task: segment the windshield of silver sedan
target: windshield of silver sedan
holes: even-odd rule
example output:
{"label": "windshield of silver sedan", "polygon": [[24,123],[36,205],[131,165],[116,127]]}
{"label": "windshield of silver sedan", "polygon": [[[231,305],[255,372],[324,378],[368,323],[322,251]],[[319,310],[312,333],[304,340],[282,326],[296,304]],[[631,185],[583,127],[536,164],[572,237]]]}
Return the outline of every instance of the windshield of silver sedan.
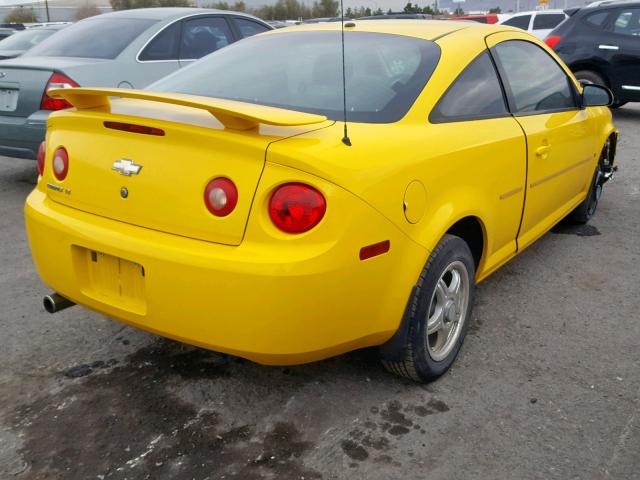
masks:
{"label": "windshield of silver sedan", "polygon": [[[243,40],[216,52],[150,86],[149,90],[181,93],[235,100],[325,115],[332,120],[343,120],[342,63],[339,31],[310,32],[306,31],[261,35]],[[405,36],[364,32],[345,32],[345,67],[348,121],[371,123],[388,123],[397,121],[407,113],[434,71],[440,56],[440,48],[433,42]]]}

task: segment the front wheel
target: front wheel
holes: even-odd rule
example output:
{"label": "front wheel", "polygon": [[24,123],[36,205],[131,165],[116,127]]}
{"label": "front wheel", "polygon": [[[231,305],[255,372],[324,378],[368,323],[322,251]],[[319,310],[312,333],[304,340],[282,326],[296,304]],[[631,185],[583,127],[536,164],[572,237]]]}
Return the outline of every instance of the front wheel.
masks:
{"label": "front wheel", "polygon": [[611,139],[609,138],[605,143],[597,166],[591,181],[589,191],[584,201],[575,208],[569,215],[569,219],[574,222],[580,224],[586,224],[594,215],[597,209],[598,204],[601,197],[606,176],[607,169],[611,169]]}
{"label": "front wheel", "polygon": [[392,362],[382,360],[385,367],[393,373],[418,381],[431,381],[442,375],[450,368],[458,354],[463,343],[470,319],[475,289],[475,266],[472,254],[466,242],[456,236],[446,234],[431,255],[420,277],[414,293],[409,303],[410,313],[409,333],[403,349],[403,360]]}

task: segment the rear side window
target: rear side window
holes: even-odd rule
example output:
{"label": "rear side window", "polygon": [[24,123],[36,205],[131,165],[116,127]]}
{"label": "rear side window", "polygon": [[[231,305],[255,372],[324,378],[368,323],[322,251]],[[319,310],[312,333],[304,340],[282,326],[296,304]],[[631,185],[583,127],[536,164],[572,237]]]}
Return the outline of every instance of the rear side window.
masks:
{"label": "rear side window", "polygon": [[613,29],[614,33],[639,37],[640,35],[640,8],[631,8],[627,9],[621,10],[614,22]]}
{"label": "rear side window", "polygon": [[156,36],[151,41],[145,48],[138,58],[142,61],[176,60],[178,57],[178,48],[180,37],[180,22],[176,22],[167,27]]}
{"label": "rear side window", "polygon": [[182,30],[182,39],[180,47],[180,59],[185,60],[191,60],[198,59],[221,48],[222,48],[233,42],[233,38],[226,20],[221,17],[205,17],[185,21]]}
{"label": "rear side window", "polygon": [[431,123],[439,123],[487,118],[506,115],[508,113],[497,74],[488,52],[485,51],[468,65],[453,83],[432,111],[430,117]]}
{"label": "rear side window", "polygon": [[577,107],[574,95],[574,91],[569,82],[569,78],[561,68],[543,49],[529,42],[517,40],[511,40],[499,44],[492,48],[502,68],[503,78],[511,92],[514,103],[514,109],[516,113],[533,113],[537,112],[572,109]]}
{"label": "rear side window", "polygon": [[53,35],[27,52],[26,56],[50,56],[115,59],[135,38],[158,21],[155,20],[134,18],[101,18],[97,16],[79,22],[64,29]]}
{"label": "rear side window", "polygon": [[593,13],[585,17],[584,21],[589,24],[596,27],[602,27],[609,14],[609,11],[599,12]]}
{"label": "rear side window", "polygon": [[553,29],[565,19],[565,16],[562,14],[538,14],[534,17],[533,30],[546,29]]}
{"label": "rear side window", "polygon": [[531,17],[531,15],[523,15],[519,16],[515,16],[506,20],[503,24],[504,25],[512,26],[518,28],[525,30],[528,30],[529,25]]}
{"label": "rear side window", "polygon": [[235,18],[234,20],[237,26],[242,38],[244,38],[267,31],[269,28],[259,23],[254,21],[241,18]]}

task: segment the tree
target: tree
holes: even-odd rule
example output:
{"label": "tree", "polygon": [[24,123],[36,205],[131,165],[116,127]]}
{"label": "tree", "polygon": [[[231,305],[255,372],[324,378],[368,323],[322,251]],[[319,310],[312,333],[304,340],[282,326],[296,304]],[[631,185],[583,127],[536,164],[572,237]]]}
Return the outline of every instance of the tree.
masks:
{"label": "tree", "polygon": [[39,21],[37,16],[35,12],[32,8],[16,7],[7,14],[4,19],[4,23],[35,23]]}
{"label": "tree", "polygon": [[465,14],[464,10],[460,7],[457,7],[454,12],[454,15],[460,16]]}
{"label": "tree", "polygon": [[164,7],[189,7],[193,6],[191,0],[110,0],[110,4],[114,10],[121,10],[137,8]]}
{"label": "tree", "polygon": [[88,3],[84,5],[77,8],[74,15],[75,20],[82,20],[82,19],[98,15],[102,13],[100,9],[96,6]]}
{"label": "tree", "polygon": [[501,9],[498,5],[497,7],[493,8],[492,7],[489,11],[490,14],[498,14],[502,13]]}
{"label": "tree", "polygon": [[334,0],[320,0],[320,2],[314,2],[312,12],[313,17],[334,17],[337,15],[339,2]]}

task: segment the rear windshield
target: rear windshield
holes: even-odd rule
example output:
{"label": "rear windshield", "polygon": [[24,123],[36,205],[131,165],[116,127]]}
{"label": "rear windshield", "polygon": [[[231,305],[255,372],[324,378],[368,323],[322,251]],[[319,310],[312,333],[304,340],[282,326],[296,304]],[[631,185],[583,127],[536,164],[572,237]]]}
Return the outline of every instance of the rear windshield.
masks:
{"label": "rear windshield", "polygon": [[156,22],[157,20],[133,18],[91,18],[68,27],[44,41],[29,51],[26,56],[48,56],[114,59],[137,37],[144,31]]}
{"label": "rear windshield", "polygon": [[[229,99],[324,115],[333,120],[343,119],[343,82],[340,37],[339,32],[295,32],[261,35],[247,39],[220,50],[150,86],[151,90],[181,93]],[[440,49],[434,42],[404,36],[361,32],[345,32],[345,66],[348,119],[355,122],[386,123],[397,121],[405,115],[430,78],[440,57]]]}

